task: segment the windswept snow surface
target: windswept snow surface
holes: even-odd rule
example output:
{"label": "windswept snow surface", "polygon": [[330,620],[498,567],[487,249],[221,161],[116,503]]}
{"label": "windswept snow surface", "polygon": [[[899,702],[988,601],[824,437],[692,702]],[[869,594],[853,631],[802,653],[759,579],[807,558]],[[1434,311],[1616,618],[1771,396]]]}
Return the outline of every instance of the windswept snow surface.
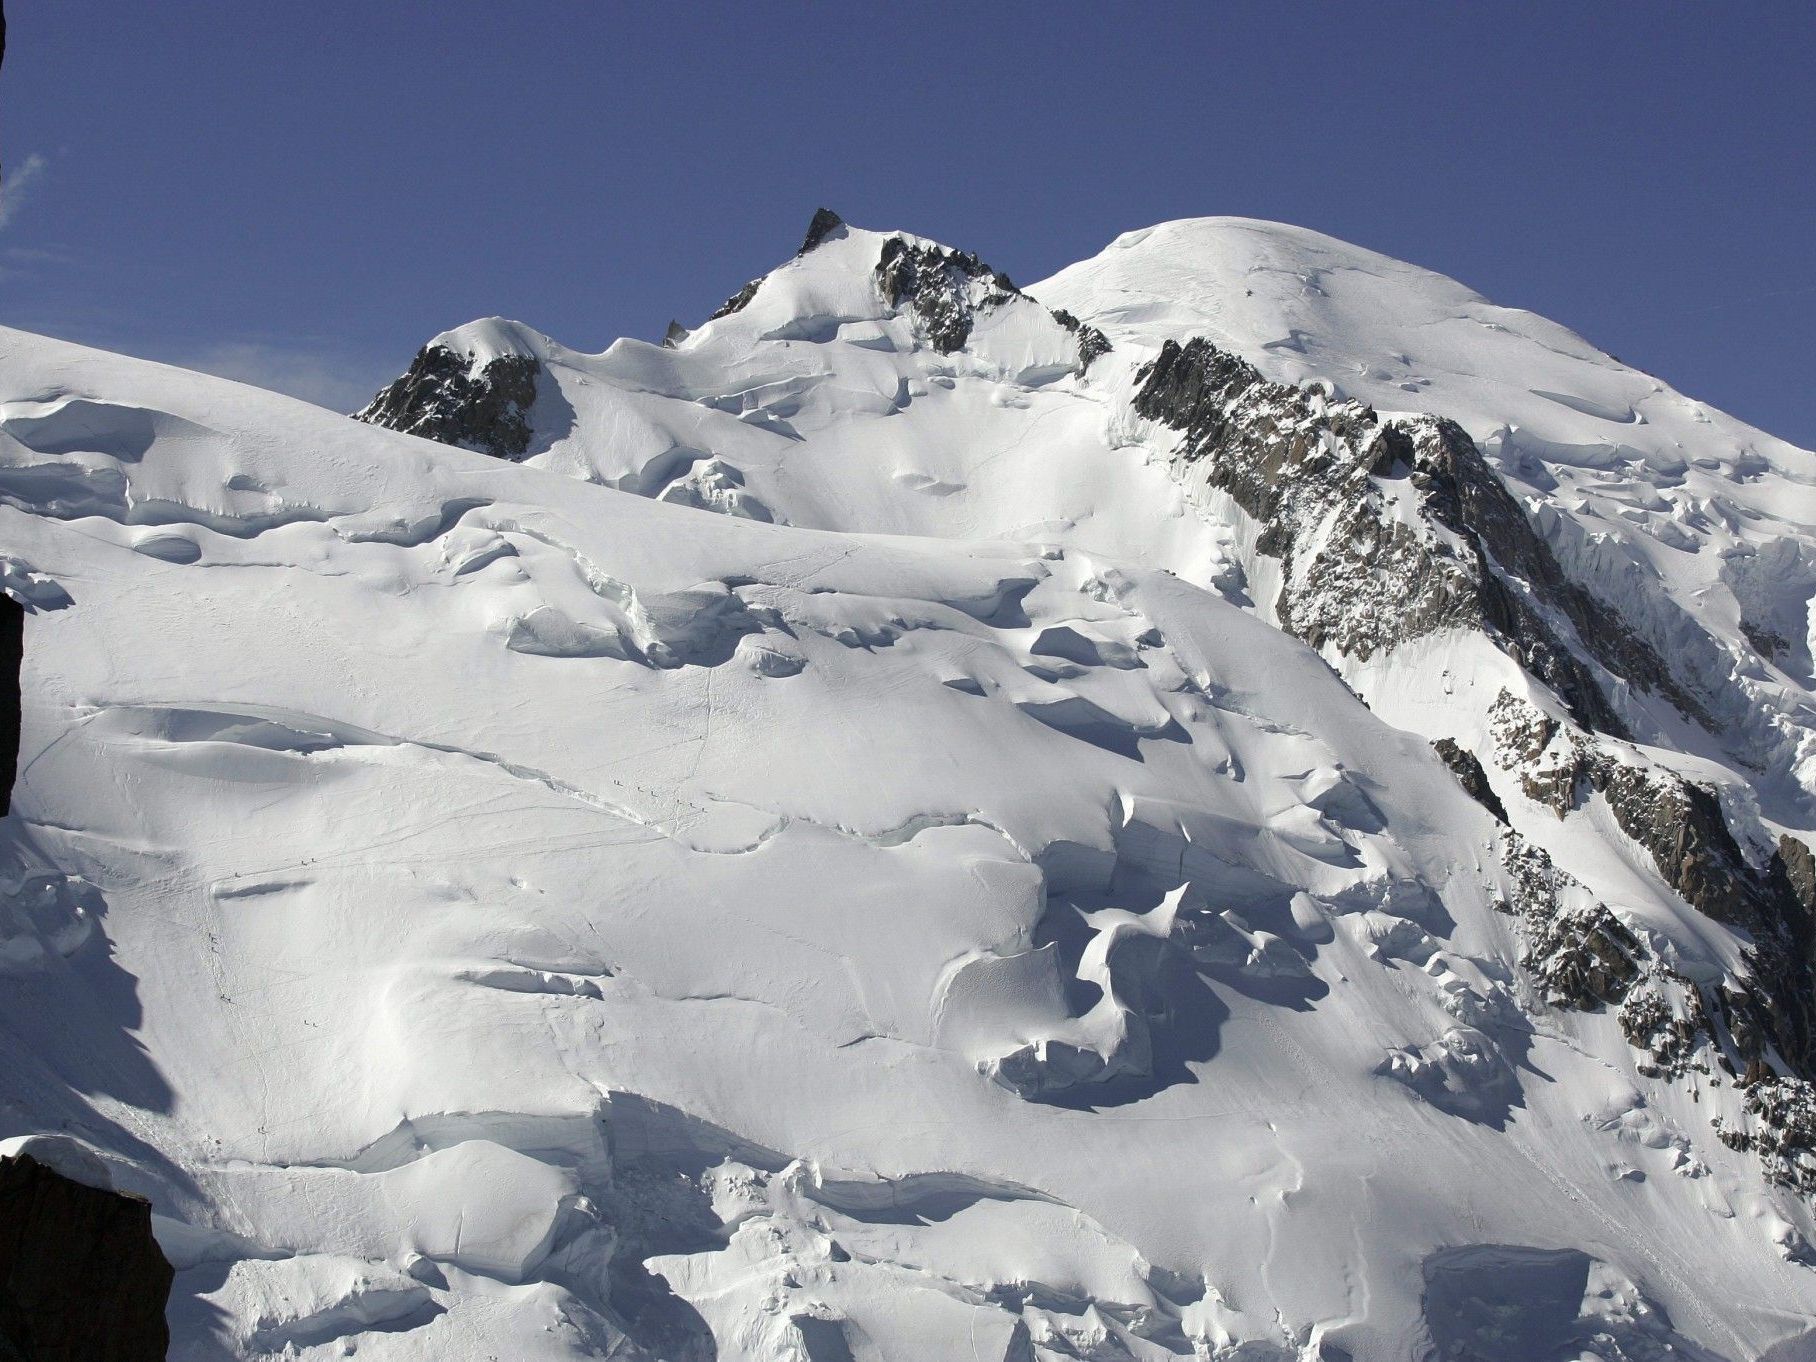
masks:
{"label": "windswept snow surface", "polygon": [[[151,1202],[176,1278],[172,1358],[690,1359],[1451,1359],[1796,1357],[1816,1336],[1810,1205],[1714,1130],[1741,1120],[1737,1087],[1713,1068],[1660,1074],[1608,1009],[1552,1007],[1530,976],[1499,826],[1428,744],[1453,733],[1488,756],[1495,693],[1551,703],[1481,634],[1438,634],[1363,660],[1319,652],[1278,627],[1256,526],[1170,463],[1174,435],[1132,415],[1129,395],[1164,340],[1204,334],[1277,378],[1464,423],[1568,568],[1691,664],[1714,726],[1622,700],[1641,759],[1708,780],[1757,836],[1811,827],[1807,703],[1813,458],[1681,397],[1536,318],[1494,307],[1447,280],[1296,229],[1214,218],[1135,233],[1028,294],[952,266],[935,311],[890,300],[876,269],[899,236],[839,227],[671,349],[625,340],[592,357],[498,319],[436,338],[479,373],[498,356],[533,357],[540,372],[522,464],[429,442],[226,382],[0,330],[0,538],[6,591],[27,606],[20,774],[0,837],[0,1134],[69,1136]],[[1493,768],[1513,822],[1686,979],[1744,973],[1746,933],[1696,912],[1594,800],[1561,819]],[[1743,622],[1785,640],[1773,661],[1746,649]],[[1078,323],[1100,328],[1114,348],[1082,364]]]}

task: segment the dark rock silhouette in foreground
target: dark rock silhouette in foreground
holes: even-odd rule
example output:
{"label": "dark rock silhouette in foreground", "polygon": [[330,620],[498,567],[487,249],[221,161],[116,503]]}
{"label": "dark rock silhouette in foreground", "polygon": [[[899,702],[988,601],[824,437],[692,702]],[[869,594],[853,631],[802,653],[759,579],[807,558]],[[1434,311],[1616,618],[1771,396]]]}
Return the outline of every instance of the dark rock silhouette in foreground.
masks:
{"label": "dark rock silhouette in foreground", "polygon": [[166,1357],[169,1338],[164,1312],[174,1272],[152,1235],[150,1204],[141,1198],[78,1182],[26,1154],[0,1158],[0,1360],[16,1362],[159,1362]]}

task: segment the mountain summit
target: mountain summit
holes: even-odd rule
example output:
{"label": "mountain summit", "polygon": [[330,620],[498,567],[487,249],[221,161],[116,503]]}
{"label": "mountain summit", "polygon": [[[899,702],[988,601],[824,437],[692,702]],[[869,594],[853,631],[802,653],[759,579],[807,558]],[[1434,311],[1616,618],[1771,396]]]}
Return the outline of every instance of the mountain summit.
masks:
{"label": "mountain summit", "polygon": [[18,772],[0,834],[0,1036],[11,1081],[0,1136],[57,1133],[142,1197],[174,1267],[171,1357],[564,1358],[1060,1362],[1791,1358],[1816,1346],[1816,674],[1816,458],[1667,388],[1565,330],[1424,270],[1294,227],[1219,217],[1160,225],[1026,288],[969,252],[819,212],[797,253],[696,323],[589,355],[497,317],[438,335],[354,420],[226,382],[0,330],[0,585],[23,618]]}

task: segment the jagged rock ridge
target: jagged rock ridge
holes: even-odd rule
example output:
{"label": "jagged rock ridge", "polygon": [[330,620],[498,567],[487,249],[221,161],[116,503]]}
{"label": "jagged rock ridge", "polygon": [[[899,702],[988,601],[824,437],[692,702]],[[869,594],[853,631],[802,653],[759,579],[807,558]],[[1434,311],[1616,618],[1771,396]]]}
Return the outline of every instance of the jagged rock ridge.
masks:
{"label": "jagged rock ridge", "polygon": [[[1701,999],[1697,1012],[1721,1022],[1700,1027],[1721,1068],[1745,1086],[1783,1087],[1783,1097],[1748,1099],[1781,1175],[1800,1187],[1816,1176],[1816,1148],[1774,1122],[1808,1133],[1801,1113],[1816,1074],[1816,940],[1810,906],[1793,889],[1777,851],[1762,870],[1746,863],[1713,791],[1670,773],[1624,761],[1594,735],[1630,736],[1608,693],[1621,679],[1662,695],[1707,728],[1714,720],[1613,607],[1566,578],[1553,553],[1461,428],[1441,418],[1382,419],[1360,404],[1331,405],[1321,393],[1266,382],[1253,367],[1200,338],[1182,345],[1170,340],[1136,377],[1135,413],[1183,432],[1175,458],[1229,496],[1263,527],[1255,547],[1285,564],[1275,612],[1289,632],[1362,659],[1440,630],[1479,628],[1557,696],[1580,729],[1560,739],[1568,725],[1502,694],[1500,752],[1528,795],[1564,817],[1590,792],[1603,796],[1620,827],[1653,860],[1663,881],[1700,912],[1748,932],[1748,974]],[[1620,999],[1637,943],[1599,904],[1561,936],[1554,908],[1533,913],[1534,939],[1525,961],[1553,997],[1584,1007]],[[1500,806],[1476,754],[1444,737],[1438,752],[1491,812]],[[1384,486],[1404,476],[1415,490],[1418,520],[1397,519]],[[1530,887],[1529,848],[1508,867]]]}
{"label": "jagged rock ridge", "polygon": [[[1332,406],[1319,394],[1268,382],[1251,366],[1200,338],[1182,345],[1169,340],[1138,376],[1134,412],[1184,433],[1177,457],[1189,465],[1203,461],[1205,476],[1265,527],[1258,549],[1286,562],[1280,598],[1273,606],[1284,626],[1311,644],[1361,656],[1441,629],[1482,628],[1562,698],[1583,726],[1623,736],[1626,730],[1583,652],[1610,673],[1666,695],[1692,714],[1700,712],[1648,645],[1633,635],[1614,610],[1566,580],[1551,553],[1461,429],[1439,417],[1383,421],[1372,409],[1353,403]],[[1407,478],[1417,499],[1419,518],[1408,522],[1390,514],[1382,481]],[[1562,615],[1576,638],[1568,642],[1545,614]]]}

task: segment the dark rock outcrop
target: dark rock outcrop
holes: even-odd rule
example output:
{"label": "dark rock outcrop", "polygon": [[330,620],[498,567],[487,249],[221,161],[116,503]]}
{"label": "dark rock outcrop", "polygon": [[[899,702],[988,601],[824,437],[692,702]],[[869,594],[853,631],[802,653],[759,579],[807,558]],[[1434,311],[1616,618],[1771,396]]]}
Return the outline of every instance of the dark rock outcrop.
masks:
{"label": "dark rock outcrop", "polygon": [[[1286,629],[1317,648],[1327,643],[1360,660],[1406,640],[1451,628],[1477,628],[1553,690],[1583,727],[1625,736],[1598,672],[1619,676],[1701,718],[1701,708],[1674,681],[1663,661],[1608,608],[1566,578],[1554,556],[1461,427],[1437,417],[1385,421],[1357,402],[1331,404],[1315,391],[1270,383],[1250,364],[1198,337],[1183,345],[1170,340],[1138,376],[1135,413],[1183,433],[1176,459],[1230,496],[1263,527],[1257,548],[1283,561],[1283,585],[1275,610]],[[1416,524],[1395,515],[1386,486],[1403,479],[1419,510]]]}
{"label": "dark rock outcrop", "polygon": [[[1619,1012],[1618,1021],[1629,1044],[1649,1057],[1637,1066],[1640,1073],[1653,1077],[1680,1078],[1692,1072],[1708,1075],[1710,1067],[1697,1058],[1700,1049],[1709,1043],[1714,1029],[1700,989],[1684,975],[1666,967],[1656,966],[1653,971],[1656,978],[1631,989]],[[1668,999],[1661,984],[1672,986],[1678,1002]]]}
{"label": "dark rock outcrop", "polygon": [[1816,919],[1816,855],[1807,844],[1795,837],[1781,835],[1777,843],[1772,874],[1781,881],[1781,892],[1788,894],[1800,905],[1805,916]]}
{"label": "dark rock outcrop", "polygon": [[1605,906],[1577,893],[1575,907],[1562,902],[1567,891],[1581,890],[1581,885],[1554,865],[1547,853],[1510,831],[1503,836],[1501,858],[1511,881],[1514,901],[1503,906],[1520,917],[1525,927],[1526,948],[1520,961],[1551,1005],[1589,1011],[1622,1001],[1641,972],[1642,949],[1638,940]]}
{"label": "dark rock outcrop", "polygon": [[1755,624],[1743,617],[1739,622],[1739,630],[1760,656],[1768,660],[1775,660],[1781,652],[1788,650],[1790,646],[1789,640],[1769,629]]}
{"label": "dark rock outcrop", "polygon": [[[1772,871],[1763,876],[1729,860],[1732,839],[1724,824],[1709,824],[1711,793],[1688,785],[1691,794],[1682,800],[1669,794],[1626,831],[1661,860],[1661,872],[1674,862],[1683,868],[1673,886],[1704,910],[1773,915],[1750,919],[1755,942],[1746,955],[1751,974],[1732,988],[1694,981],[1651,956],[1632,933],[1599,903],[1566,910],[1558,891],[1574,884],[1543,852],[1509,832],[1502,855],[1515,887],[1513,910],[1525,923],[1528,944],[1520,962],[1553,1005],[1588,1010],[1619,1003],[1618,1021],[1628,1042],[1647,1057],[1637,1068],[1648,1076],[1679,1080],[1694,1073],[1717,1085],[1724,1075],[1743,1091],[1741,1125],[1715,1123],[1717,1136],[1729,1147],[1755,1155],[1769,1178],[1806,1196],[1816,1196],[1816,1086],[1809,1078],[1811,975],[1796,953],[1808,943],[1774,898],[1773,879],[1786,858],[1775,858]],[[1610,802],[1618,818],[1631,797],[1617,790]],[[1679,834],[1641,838],[1676,821]]]}
{"label": "dark rock outcrop", "polygon": [[[1592,795],[1600,797],[1622,831],[1649,856],[1663,881],[1698,912],[1747,933],[1743,973],[1729,984],[1696,983],[1653,961],[1651,971],[1683,1000],[1674,1007],[1656,987],[1636,990],[1621,1011],[1621,1023],[1629,1041],[1651,1057],[1645,1071],[1672,1077],[1714,1070],[1694,1057],[1701,1051],[1746,1093],[1747,1128],[1722,1130],[1725,1143],[1755,1152],[1774,1179],[1807,1192],[1816,1192],[1816,936],[1816,855],[1798,839],[1783,836],[1762,866],[1752,863],[1734,836],[1717,790],[1633,757],[1623,746],[1582,733],[1503,692],[1491,711],[1504,765],[1520,771],[1523,791],[1563,818]],[[1526,961],[1533,974],[1542,974],[1553,946]]]}
{"label": "dark rock outcrop", "polygon": [[11,795],[16,778],[21,729],[21,672],[23,657],[24,608],[9,595],[0,592],[0,816],[9,812]]}
{"label": "dark rock outcrop", "polygon": [[1020,293],[1009,278],[991,268],[975,255],[929,244],[917,245],[897,236],[885,241],[875,271],[876,283],[889,306],[908,310],[937,353],[948,354],[961,349],[969,335],[977,312],[1000,304]]}
{"label": "dark rock outcrop", "polygon": [[[966,345],[978,315],[1017,298],[1039,308],[1044,306],[1020,291],[1008,276],[990,267],[976,255],[926,243],[915,244],[899,236],[885,240],[874,274],[879,291],[888,306],[905,311],[938,354],[951,354]],[[1083,373],[1094,360],[1111,349],[1111,343],[1101,331],[1083,323],[1065,310],[1047,309],[1049,316],[1074,337],[1077,349],[1076,373]]]}
{"label": "dark rock outcrop", "polygon": [[1804,1080],[1770,1075],[1748,1085],[1742,1102],[1748,1125],[1743,1129],[1718,1128],[1718,1135],[1729,1147],[1754,1153],[1774,1180],[1807,1196],[1816,1197],[1816,1087]]}
{"label": "dark rock outcrop", "polygon": [[25,1154],[0,1159],[0,1330],[16,1356],[31,1362],[162,1362],[170,1342],[164,1314],[173,1272],[153,1237],[149,1204],[142,1199],[78,1182]]}
{"label": "dark rock outcrop", "polygon": [[1632,759],[1630,749],[1575,731],[1504,692],[1490,710],[1504,765],[1520,772],[1522,791],[1563,818],[1591,795],[1600,795],[1622,831],[1649,855],[1664,882],[1696,910],[1717,921],[1744,930],[1753,940],[1746,953],[1750,975],[1741,988],[1710,1002],[1731,1033],[1735,1071],[1742,1072],[1772,1047],[1793,1075],[1816,1078],[1816,857],[1798,840],[1784,837],[1764,866],[1752,865],[1734,837],[1717,791],[1655,765]]}
{"label": "dark rock outcrop", "polygon": [[815,249],[836,231],[844,227],[843,219],[835,212],[822,206],[816,210],[811,220],[803,241],[796,253],[797,258],[806,254]]}
{"label": "dark rock outcrop", "polygon": [[1485,770],[1476,755],[1449,737],[1436,739],[1432,745],[1435,752],[1456,777],[1465,791],[1503,824],[1509,821],[1504,806],[1490,785]]}
{"label": "dark rock outcrop", "polygon": [[1098,329],[1080,321],[1070,313],[1062,309],[1051,309],[1052,317],[1076,337],[1078,346],[1079,372],[1084,372],[1098,358],[1113,348],[1107,337]]}
{"label": "dark rock outcrop", "polygon": [[1501,766],[1518,774],[1523,794],[1562,817],[1580,804],[1585,773],[1581,744],[1562,721],[1503,689],[1487,711]]}
{"label": "dark rock outcrop", "polygon": [[[1710,728],[1713,723],[1698,700],[1680,686],[1659,654],[1630,628],[1613,607],[1598,600],[1566,575],[1547,542],[1535,531],[1520,506],[1465,432],[1451,421],[1435,423],[1440,439],[1413,462],[1413,480],[1435,520],[1459,535],[1476,537],[1497,572],[1487,574],[1489,625],[1516,640],[1534,610],[1556,609],[1568,620],[1580,646],[1606,670],[1670,701],[1680,712]],[[1549,682],[1543,662],[1536,665],[1521,657],[1532,673]],[[1536,607],[1527,605],[1522,595],[1536,599]]]}
{"label": "dark rock outcrop", "polygon": [[716,320],[733,314],[741,310],[754,298],[765,278],[759,277],[748,282],[722,304],[709,316],[708,320]]}
{"label": "dark rock outcrop", "polygon": [[1603,795],[1623,831],[1649,853],[1665,881],[1695,908],[1718,921],[1741,926],[1752,932],[1769,931],[1779,912],[1770,889],[1747,863],[1728,826],[1715,791],[1655,767],[1630,765],[1601,750],[1590,749],[1584,764],[1588,786]]}
{"label": "dark rock outcrop", "polygon": [[444,345],[429,345],[419,351],[406,373],[382,390],[355,417],[360,420],[513,461],[525,458],[532,436],[529,413],[536,396],[540,362],[530,355],[500,355],[478,366],[473,356],[458,354]]}

